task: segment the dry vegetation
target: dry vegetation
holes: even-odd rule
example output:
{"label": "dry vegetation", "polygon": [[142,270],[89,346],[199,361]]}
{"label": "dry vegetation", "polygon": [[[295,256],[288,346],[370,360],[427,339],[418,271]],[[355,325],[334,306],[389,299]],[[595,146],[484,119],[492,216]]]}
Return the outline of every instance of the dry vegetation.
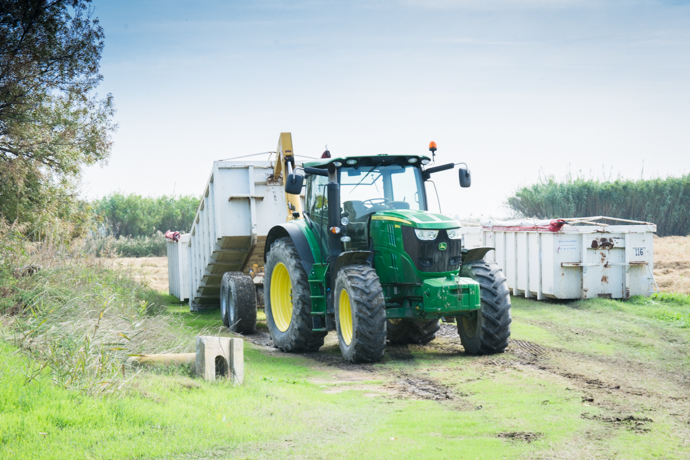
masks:
{"label": "dry vegetation", "polygon": [[662,238],[658,237],[654,237],[654,277],[661,291],[670,292],[678,292],[690,294],[690,236],[671,236]]}
{"label": "dry vegetation", "polygon": [[143,283],[154,290],[167,293],[168,291],[168,276],[167,257],[145,257],[139,258],[134,257],[130,258],[122,258],[108,259],[108,263],[126,269],[135,280]]}

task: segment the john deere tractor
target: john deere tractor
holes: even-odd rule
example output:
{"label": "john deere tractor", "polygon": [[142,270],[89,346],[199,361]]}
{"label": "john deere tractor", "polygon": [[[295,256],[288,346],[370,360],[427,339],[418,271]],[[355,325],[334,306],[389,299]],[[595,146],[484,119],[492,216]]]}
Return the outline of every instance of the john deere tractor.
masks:
{"label": "john deere tractor", "polygon": [[[276,347],[287,352],[305,352],[319,350],[329,329],[336,329],[343,357],[351,362],[375,362],[383,357],[387,341],[394,344],[409,343],[425,344],[434,339],[441,321],[455,323],[465,352],[473,355],[503,352],[510,336],[511,308],[508,287],[501,268],[483,258],[492,248],[464,249],[459,223],[445,215],[429,212],[425,184],[434,174],[454,168],[454,163],[429,167],[430,158],[416,155],[379,155],[327,158],[307,163],[301,168],[289,169],[285,182],[286,194],[299,196],[306,180],[304,211],[295,210],[290,221],[272,228],[267,237],[265,255],[264,299],[268,329]],[[465,167],[459,169],[460,187],[470,187],[470,171]]]}

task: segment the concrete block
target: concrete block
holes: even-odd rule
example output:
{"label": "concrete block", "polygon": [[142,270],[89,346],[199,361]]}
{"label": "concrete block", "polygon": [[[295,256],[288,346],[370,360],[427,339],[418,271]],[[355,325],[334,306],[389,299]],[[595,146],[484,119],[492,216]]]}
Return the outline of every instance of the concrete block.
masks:
{"label": "concrete block", "polygon": [[232,379],[234,384],[242,384],[244,376],[243,340],[238,338],[219,337],[207,336],[198,336],[196,343],[196,374],[209,382],[218,379]]}

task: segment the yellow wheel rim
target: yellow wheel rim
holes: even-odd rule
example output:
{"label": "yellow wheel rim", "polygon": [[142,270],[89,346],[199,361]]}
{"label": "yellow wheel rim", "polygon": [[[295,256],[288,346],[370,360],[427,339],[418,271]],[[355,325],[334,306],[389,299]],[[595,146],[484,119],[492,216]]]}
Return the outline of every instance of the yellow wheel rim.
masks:
{"label": "yellow wheel rim", "polygon": [[346,345],[350,345],[353,334],[353,324],[351,306],[349,296],[346,289],[342,289],[339,298],[339,315],[340,333],[342,338]]}
{"label": "yellow wheel rim", "polygon": [[271,279],[270,292],[271,312],[275,323],[278,329],[282,332],[287,331],[290,325],[293,311],[292,294],[292,285],[289,273],[286,267],[283,263],[279,263],[274,267]]}

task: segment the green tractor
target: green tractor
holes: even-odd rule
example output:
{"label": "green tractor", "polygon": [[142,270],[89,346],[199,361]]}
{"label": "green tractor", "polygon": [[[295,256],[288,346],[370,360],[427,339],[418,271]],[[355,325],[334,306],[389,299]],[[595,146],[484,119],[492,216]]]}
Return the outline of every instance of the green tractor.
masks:
{"label": "green tractor", "polygon": [[[425,344],[434,339],[441,321],[455,323],[465,352],[472,355],[500,353],[507,347],[510,334],[511,306],[506,279],[498,265],[483,258],[491,248],[464,249],[459,222],[441,214],[429,212],[424,184],[433,174],[454,168],[454,164],[426,167],[431,160],[425,156],[403,155],[330,157],[310,162],[288,174],[285,183],[286,194],[300,195],[306,178],[305,210],[293,212],[294,219],[272,228],[267,236],[265,256],[264,301],[268,329],[275,346],[284,352],[311,352],[320,348],[328,331],[336,329],[343,357],[352,363],[375,362],[382,359],[387,342]],[[467,167],[459,169],[460,186],[467,187],[472,183]]]}

